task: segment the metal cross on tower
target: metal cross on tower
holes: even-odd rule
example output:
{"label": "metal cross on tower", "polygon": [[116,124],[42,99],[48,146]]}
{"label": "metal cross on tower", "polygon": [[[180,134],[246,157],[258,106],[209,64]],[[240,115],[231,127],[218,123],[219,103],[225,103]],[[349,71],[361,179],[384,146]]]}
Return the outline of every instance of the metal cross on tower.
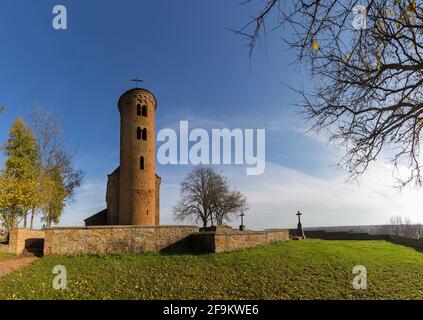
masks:
{"label": "metal cross on tower", "polygon": [[131,79],[131,81],[136,83],[136,87],[139,88],[139,83],[145,82],[144,81],[138,78],[138,77],[137,75],[135,79]]}

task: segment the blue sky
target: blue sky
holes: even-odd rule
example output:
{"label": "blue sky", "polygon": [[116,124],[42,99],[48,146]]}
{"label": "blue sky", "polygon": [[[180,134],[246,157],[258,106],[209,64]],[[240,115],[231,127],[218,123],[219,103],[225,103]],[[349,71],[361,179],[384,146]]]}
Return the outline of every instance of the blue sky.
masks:
{"label": "blue sky", "polygon": [[[68,206],[62,220],[62,225],[80,225],[84,218],[104,208],[106,178],[119,164],[119,115],[116,104],[119,96],[133,85],[129,80],[137,75],[145,81],[144,86],[155,94],[159,103],[156,118],[157,129],[176,128],[181,120],[189,120],[193,128],[266,128],[267,171],[262,177],[245,177],[245,167],[219,167],[250,199],[249,222],[253,228],[295,226],[295,212],[299,209],[304,211],[305,224],[310,226],[385,223],[393,213],[407,215],[415,221],[421,221],[417,203],[419,191],[409,190],[399,193],[391,188],[391,169],[384,162],[377,163],[374,170],[357,185],[345,183],[345,173],[332,167],[340,157],[339,151],[325,144],[323,138],[304,134],[306,124],[296,115],[297,109],[291,105],[300,98],[279,82],[284,82],[297,88],[308,85],[310,80],[291,64],[293,57],[280,40],[281,31],[273,33],[266,42],[267,49],[258,47],[250,63],[245,39],[226,29],[242,26],[257,9],[253,5],[241,6],[237,0],[193,0],[175,1],[155,0],[89,1],[3,0],[0,5],[0,71],[0,105],[7,107],[7,113],[0,117],[0,141],[5,141],[11,122],[18,116],[25,116],[37,101],[43,107],[57,109],[63,119],[65,133],[71,145],[78,149],[77,165],[86,171],[86,180],[72,205]],[[169,211],[178,198],[178,185],[191,166],[173,166],[157,166],[158,173],[163,177],[162,196],[162,223],[174,223]],[[52,8],[59,3],[65,5],[68,11],[68,30],[53,30],[52,25]]]}

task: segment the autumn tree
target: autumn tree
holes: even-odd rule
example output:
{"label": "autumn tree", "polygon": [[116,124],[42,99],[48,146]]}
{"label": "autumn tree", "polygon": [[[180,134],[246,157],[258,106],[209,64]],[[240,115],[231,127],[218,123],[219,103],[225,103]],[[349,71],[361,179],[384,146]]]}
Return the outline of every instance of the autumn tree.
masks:
{"label": "autumn tree", "polygon": [[13,227],[16,227],[23,217],[25,227],[26,227],[28,210],[39,203],[39,197],[37,181],[37,177],[39,170],[37,158],[37,147],[35,138],[31,129],[26,125],[22,119],[18,118],[13,124],[9,133],[9,139],[2,149],[7,157],[5,163],[4,169],[1,174],[1,183],[0,187],[1,199],[0,207],[2,212],[2,220],[8,230]]}
{"label": "autumn tree", "polygon": [[230,189],[227,179],[212,168],[198,167],[191,171],[181,185],[181,199],[173,210],[175,216],[178,221],[189,220],[202,223],[203,227],[207,227],[209,223],[213,226],[214,224],[221,225],[226,221],[230,220],[232,216],[244,210],[248,210],[247,205],[246,197],[238,191]]}
{"label": "autumn tree", "polygon": [[[395,165],[404,164],[409,168],[409,174],[398,178],[402,186],[414,181],[418,186],[422,184],[420,149],[420,137],[423,124],[423,3],[419,1],[401,0],[342,0],[265,0],[263,6],[249,23],[235,31],[247,37],[251,53],[259,40],[275,34],[279,30],[284,30],[283,40],[295,53],[298,65],[306,71],[313,79],[311,89],[296,89],[302,98],[301,104],[303,117],[311,123],[311,128],[317,132],[323,130],[329,136],[329,140],[339,143],[346,151],[340,163],[346,167],[354,178],[365,172],[371,163],[381,157],[382,152],[389,156]],[[245,0],[243,4],[251,4],[252,0]]]}
{"label": "autumn tree", "polygon": [[5,229],[7,233],[12,229],[18,227],[19,224],[28,211],[32,208],[37,199],[37,188],[36,181],[32,179],[23,178],[18,178],[6,172],[2,172],[0,175],[0,222]]}
{"label": "autumn tree", "polygon": [[[32,123],[37,142],[38,150],[38,160],[41,170],[40,180],[41,178],[42,205],[37,208],[42,214],[42,219],[48,227],[53,223],[58,223],[64,208],[73,198],[78,187],[80,187],[83,181],[84,174],[82,170],[75,168],[73,161],[77,151],[70,148],[63,134],[62,123],[57,113],[43,109],[37,105],[31,115]],[[34,219],[35,209],[31,218],[31,227]]]}
{"label": "autumn tree", "polygon": [[18,178],[32,178],[37,170],[37,145],[36,140],[32,131],[21,118],[16,119],[11,128],[9,134],[9,138],[5,145],[2,149],[7,157],[5,164],[5,171]]}

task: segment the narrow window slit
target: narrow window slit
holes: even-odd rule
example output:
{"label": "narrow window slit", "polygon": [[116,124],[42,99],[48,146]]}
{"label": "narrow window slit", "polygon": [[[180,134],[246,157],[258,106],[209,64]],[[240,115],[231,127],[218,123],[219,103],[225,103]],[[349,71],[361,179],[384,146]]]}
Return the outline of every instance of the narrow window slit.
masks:
{"label": "narrow window slit", "polygon": [[143,170],[145,169],[145,161],[143,156],[141,156],[140,159],[140,169]]}

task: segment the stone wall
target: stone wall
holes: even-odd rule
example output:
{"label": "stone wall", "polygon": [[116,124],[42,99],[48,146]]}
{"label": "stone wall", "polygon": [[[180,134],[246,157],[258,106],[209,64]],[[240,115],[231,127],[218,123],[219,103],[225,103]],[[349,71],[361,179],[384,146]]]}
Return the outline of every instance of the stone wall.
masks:
{"label": "stone wall", "polygon": [[[306,237],[307,238],[327,240],[389,240],[390,236],[388,235],[382,235],[380,234],[376,235],[365,233],[356,233],[340,231],[334,232],[327,231],[321,230],[317,230],[309,231],[305,230],[304,232]],[[291,237],[297,235],[297,229],[290,229],[289,232]]]}
{"label": "stone wall", "polygon": [[417,239],[408,238],[395,236],[390,236],[389,242],[390,241],[396,244],[403,245],[414,248],[415,249],[419,251],[423,251],[423,238]]}
{"label": "stone wall", "polygon": [[9,253],[9,247],[8,245],[0,244],[0,253]]}
{"label": "stone wall", "polygon": [[91,254],[124,253],[132,254],[142,252],[154,252],[170,250],[178,250],[189,249],[190,245],[190,236],[198,231],[198,226],[103,226],[99,227],[58,228],[50,228],[46,229],[45,243],[44,248],[44,255],[68,255]]}
{"label": "stone wall", "polygon": [[192,237],[192,246],[194,251],[201,252],[217,253],[237,250],[261,246],[265,244],[273,242],[289,240],[289,230],[276,230],[254,231],[239,231],[235,229],[225,228],[214,231],[196,233]]}
{"label": "stone wall", "polygon": [[[408,238],[389,235],[385,234],[373,234],[363,233],[343,232],[344,231],[337,232],[333,232],[321,230],[315,230],[311,231],[305,231],[306,238],[312,238],[326,240],[382,240],[389,241],[396,244],[403,245],[413,248],[419,251],[423,251],[423,238],[419,239]],[[296,236],[296,229],[289,229],[290,236]]]}
{"label": "stone wall", "polygon": [[18,228],[14,229],[10,232],[9,241],[9,252],[17,255],[23,254],[22,253],[25,249],[42,248],[44,242],[45,234],[44,230],[38,230],[22,229]]}
{"label": "stone wall", "polygon": [[214,231],[200,232],[197,226],[98,226],[96,227],[61,228],[49,228],[45,230],[44,255],[68,255],[91,254],[106,254],[110,253],[125,254],[132,254],[142,252],[177,251],[191,251],[216,253],[260,246],[267,243],[290,239],[288,230],[240,231],[230,228],[218,228]]}

